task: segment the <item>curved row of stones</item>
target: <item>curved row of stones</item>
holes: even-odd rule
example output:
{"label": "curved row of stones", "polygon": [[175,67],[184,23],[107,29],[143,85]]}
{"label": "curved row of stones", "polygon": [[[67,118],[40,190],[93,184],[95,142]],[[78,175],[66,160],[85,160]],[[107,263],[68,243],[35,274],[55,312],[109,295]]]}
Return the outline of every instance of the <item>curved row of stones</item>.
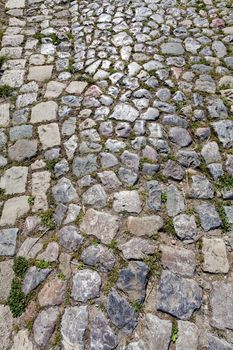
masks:
{"label": "curved row of stones", "polygon": [[[13,90],[11,98],[0,97],[1,196],[0,241],[0,350],[25,350],[42,349],[137,350],[229,350],[233,349],[233,285],[232,264],[233,238],[232,234],[233,212],[232,199],[233,147],[233,85],[232,68],[233,18],[228,1],[200,0],[105,0],[101,1],[31,0],[7,0],[4,17],[6,21],[2,36],[0,57],[7,57],[0,70],[0,87],[10,86]],[[22,291],[27,300],[26,311],[14,318],[8,305],[15,274],[13,268],[15,257],[25,257],[29,265],[22,281]]]}

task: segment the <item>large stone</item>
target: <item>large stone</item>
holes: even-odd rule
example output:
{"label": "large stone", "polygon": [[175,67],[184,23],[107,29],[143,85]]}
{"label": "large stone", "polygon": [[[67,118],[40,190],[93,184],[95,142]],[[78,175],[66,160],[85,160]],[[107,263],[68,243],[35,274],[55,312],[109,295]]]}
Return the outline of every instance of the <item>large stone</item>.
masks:
{"label": "large stone", "polygon": [[192,143],[192,139],[189,133],[186,129],[179,127],[172,127],[169,132],[169,136],[172,142],[181,147],[185,147]]}
{"label": "large stone", "polygon": [[72,173],[78,177],[81,177],[92,173],[96,171],[97,169],[96,156],[90,154],[84,157],[78,157],[74,158],[72,171],[74,172]]}
{"label": "large stone", "polygon": [[149,271],[148,267],[144,262],[136,261],[135,262],[131,262],[128,266],[120,271],[118,280],[116,286],[117,288],[121,290],[126,294],[127,294],[129,298],[133,303],[133,301],[137,301],[141,303],[144,301],[146,292],[146,287],[148,279],[148,271]]}
{"label": "large stone", "polygon": [[122,103],[118,103],[120,104],[117,104],[113,112],[110,116],[109,118],[111,118],[117,120],[121,120],[126,121],[133,122],[138,118],[139,114],[139,112],[133,107],[127,104]]}
{"label": "large stone", "polygon": [[7,0],[6,5],[6,9],[20,9],[25,7],[25,0]]}
{"label": "large stone", "polygon": [[211,325],[216,328],[221,329],[229,329],[233,330],[233,283],[225,283],[222,281],[214,281],[212,284],[212,290],[210,296],[210,306],[212,311],[211,320]]}
{"label": "large stone", "polygon": [[96,184],[83,193],[82,197],[82,201],[83,205],[86,205],[91,206],[98,209],[98,208],[102,208],[106,206],[107,202],[107,195],[105,191],[101,185],[97,184]]}
{"label": "large stone", "polygon": [[74,226],[68,225],[70,226],[65,226],[58,232],[59,240],[60,238],[60,243],[63,247],[69,251],[75,251],[83,242],[83,238],[79,233],[78,229]]}
{"label": "large stone", "polygon": [[52,124],[43,125],[39,126],[38,129],[39,138],[41,143],[44,150],[55,146],[59,146],[61,142],[61,139],[58,124],[54,123],[50,123]]}
{"label": "large stone", "polygon": [[158,310],[171,314],[171,315],[183,320],[188,320],[196,309],[199,309],[202,303],[202,290],[194,280],[183,278],[165,269],[162,273],[158,289],[158,293],[156,305]]}
{"label": "large stone", "polygon": [[29,268],[26,273],[23,282],[22,290],[26,295],[28,294],[34,289],[42,282],[43,282],[46,278],[51,272],[53,270],[49,268],[45,269],[40,269],[34,266],[33,266]]}
{"label": "large stone", "polygon": [[44,65],[42,66],[33,66],[29,67],[29,71],[28,78],[29,81],[37,81],[42,82],[51,78],[53,67],[52,65]]}
{"label": "large stone", "polygon": [[29,338],[29,332],[26,328],[26,330],[20,330],[14,337],[13,341],[13,345],[11,348],[11,350],[34,350],[34,346],[30,339]]}
{"label": "large stone", "polygon": [[82,232],[84,232],[89,235],[93,235],[100,239],[104,244],[108,244],[113,240],[119,229],[119,218],[116,216],[111,215],[106,213],[100,212],[93,209],[88,209],[86,213],[80,226],[81,233]]}
{"label": "large stone", "polygon": [[115,349],[118,343],[118,338],[114,331],[110,328],[108,319],[107,319],[103,313],[95,307],[93,307],[90,311],[90,342],[88,348],[90,350],[108,350]]}
{"label": "large stone", "polygon": [[3,74],[0,80],[0,85],[7,85],[13,88],[17,88],[21,86],[23,84],[24,74],[24,70],[6,70]]}
{"label": "large stone", "polygon": [[3,303],[7,301],[11,287],[11,283],[13,279],[14,275],[13,266],[13,260],[7,260],[0,262],[0,282],[1,280],[0,287],[0,303]]}
{"label": "large stone", "polygon": [[215,81],[211,76],[207,75],[202,75],[196,80],[195,85],[195,90],[198,91],[211,94],[214,94],[216,90],[216,85]]}
{"label": "large stone", "polygon": [[223,120],[216,122],[212,123],[212,125],[215,131],[216,132],[220,142],[221,142],[224,148],[231,148],[233,145],[233,121],[228,119],[229,120]]}
{"label": "large stone", "polygon": [[5,350],[9,349],[9,346],[11,342],[11,338],[10,337],[13,330],[13,318],[9,307],[8,306],[0,305],[0,337],[1,341],[0,348],[1,350]]}
{"label": "large stone", "polygon": [[37,345],[43,347],[45,347],[49,341],[52,335],[55,328],[56,322],[59,316],[59,309],[56,307],[51,307],[49,308],[41,311],[37,316],[34,322],[33,327],[33,331],[34,339]]}
{"label": "large stone", "polygon": [[24,193],[26,189],[27,176],[28,172],[28,168],[26,167],[13,167],[5,171],[4,175],[1,177],[0,182],[0,187],[5,190],[5,194],[11,194]]}
{"label": "large stone", "polygon": [[18,251],[17,256],[25,257],[27,259],[34,259],[38,253],[42,250],[43,246],[43,245],[39,240],[38,242],[38,238],[27,237],[20,247]]}
{"label": "large stone", "polygon": [[49,82],[48,82],[46,90],[44,97],[49,99],[50,98],[55,98],[59,97],[66,85],[60,82],[55,81],[51,81]]}
{"label": "large stone", "polygon": [[30,208],[28,201],[29,197],[27,196],[21,196],[19,197],[11,198],[4,203],[4,205],[0,222],[0,226],[10,225],[14,225],[17,219],[21,218],[23,216],[27,213],[29,212]]}
{"label": "large stone", "polygon": [[16,248],[16,243],[18,231],[18,228],[9,228],[5,229],[1,229],[0,232],[0,256],[12,256],[15,254]]}
{"label": "large stone", "polygon": [[32,158],[32,157],[36,155],[37,152],[38,142],[37,140],[33,140],[19,139],[21,140],[17,140],[14,145],[9,147],[8,152],[9,158],[13,161],[21,161]]}
{"label": "large stone", "polygon": [[47,282],[40,291],[38,295],[38,297],[39,303],[41,307],[48,306],[53,306],[62,304],[63,301],[65,296],[66,286],[66,282],[61,280],[57,277],[55,277],[55,278]]}
{"label": "large stone", "polygon": [[190,216],[186,214],[180,214],[173,219],[174,228],[177,235],[181,240],[188,241],[195,241],[197,237],[197,229],[195,220],[195,216],[193,215]]}
{"label": "large stone", "polygon": [[53,101],[50,101],[46,102],[42,102],[38,104],[33,107],[32,106],[31,117],[30,123],[40,123],[42,122],[56,120],[56,118],[58,107],[57,103]]}
{"label": "large stone", "polygon": [[202,228],[206,231],[220,227],[222,223],[218,214],[214,206],[211,204],[205,203],[207,204],[202,204],[195,207],[196,212],[199,214]]}
{"label": "large stone", "polygon": [[142,204],[139,195],[137,191],[133,190],[134,191],[122,191],[114,194],[114,196],[113,209],[117,212],[124,212],[135,213],[139,214],[141,212],[142,208]]}
{"label": "large stone", "polygon": [[210,199],[214,197],[214,190],[213,186],[205,176],[194,175],[196,176],[192,176],[192,183],[190,187],[189,196],[190,198],[199,199]]}
{"label": "large stone", "polygon": [[185,204],[183,194],[172,184],[170,185],[169,185],[166,192],[167,196],[166,207],[167,207],[167,211],[169,216],[173,217],[181,213],[185,208]]}
{"label": "large stone", "polygon": [[37,258],[39,260],[44,260],[49,262],[53,262],[57,261],[57,260],[59,253],[59,247],[58,243],[54,242],[50,242],[46,248],[45,251],[38,255]]}
{"label": "large stone", "polygon": [[197,326],[193,323],[186,321],[178,321],[178,338],[176,342],[176,350],[198,350],[198,345],[199,331]]}
{"label": "large stone", "polygon": [[97,267],[100,271],[105,272],[110,271],[114,266],[115,262],[115,258],[111,251],[106,247],[100,244],[96,244],[98,245],[91,245],[85,249],[82,253],[81,258],[83,262],[87,265],[93,266]]}
{"label": "large stone", "polygon": [[142,238],[133,238],[128,241],[129,242],[123,243],[118,245],[119,249],[122,250],[123,255],[125,259],[142,259],[146,257],[146,255],[152,255],[154,254],[156,249],[156,245],[153,241],[144,239]]}
{"label": "large stone", "polygon": [[184,50],[183,46],[179,43],[171,42],[167,43],[163,43],[161,46],[162,53],[166,55],[180,55],[184,54]]}
{"label": "large stone", "polygon": [[202,156],[205,160],[206,164],[216,163],[217,162],[221,161],[221,158],[218,145],[215,141],[213,142],[209,142],[205,145],[203,147],[201,153]]}
{"label": "large stone", "polygon": [[133,42],[132,38],[125,32],[121,32],[116,34],[112,37],[112,40],[113,44],[117,47],[126,46],[132,44]]}
{"label": "large stone", "polygon": [[175,273],[185,277],[189,277],[193,276],[195,270],[196,264],[195,254],[192,250],[188,250],[180,247],[171,247],[163,245],[161,245],[160,248],[162,252],[162,264],[164,269],[168,268],[171,271]]}
{"label": "large stone", "polygon": [[229,270],[229,264],[227,256],[227,252],[225,244],[223,240],[224,239],[216,238],[211,238],[209,239],[204,237],[203,240],[203,246],[202,250],[204,258],[203,266],[203,270],[207,272],[214,273],[227,273]]}
{"label": "large stone", "polygon": [[163,175],[168,178],[175,179],[173,180],[181,181],[183,178],[185,174],[184,168],[179,165],[179,164],[172,160],[168,160],[163,170]]}
{"label": "large stone", "polygon": [[62,177],[52,189],[53,196],[57,204],[58,203],[63,203],[65,204],[73,201],[77,201],[78,197],[78,195],[70,180],[64,177],[63,179]]}
{"label": "large stone", "polygon": [[127,224],[127,229],[133,234],[137,236],[151,236],[158,233],[158,232],[163,226],[163,220],[160,216],[152,215],[151,216],[137,217],[132,216],[128,217]]}
{"label": "large stone", "polygon": [[101,278],[99,274],[95,271],[88,269],[84,269],[79,271],[75,274],[73,278],[72,297],[75,301],[86,302],[87,302],[87,300],[95,298],[99,296],[100,292],[101,282]]}
{"label": "large stone", "polygon": [[208,350],[233,350],[233,346],[229,343],[224,340],[226,339],[221,339],[209,333],[207,335]]}
{"label": "large stone", "polygon": [[63,343],[64,350],[69,350],[73,349],[84,350],[84,337],[88,324],[88,311],[87,306],[75,306],[66,308],[62,318],[61,325],[62,345]]}
{"label": "large stone", "polygon": [[127,334],[131,334],[134,329],[136,326],[137,322],[137,318],[132,306],[129,304],[127,300],[120,296],[116,290],[112,289],[109,294],[107,299],[105,303],[106,310],[109,317],[113,324]]}

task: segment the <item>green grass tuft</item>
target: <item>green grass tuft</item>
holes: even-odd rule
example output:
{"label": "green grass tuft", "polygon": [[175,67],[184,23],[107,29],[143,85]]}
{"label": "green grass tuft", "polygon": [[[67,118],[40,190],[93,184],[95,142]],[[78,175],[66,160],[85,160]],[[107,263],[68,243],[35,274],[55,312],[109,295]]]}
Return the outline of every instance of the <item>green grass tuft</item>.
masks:
{"label": "green grass tuft", "polygon": [[12,94],[14,90],[14,88],[10,87],[11,86],[5,84],[5,85],[0,86],[0,97],[10,97]]}
{"label": "green grass tuft", "polygon": [[19,257],[15,257],[14,261],[13,268],[14,271],[16,276],[20,278],[23,278],[25,274],[27,269],[28,269],[29,265],[28,261],[24,257],[18,256]]}
{"label": "green grass tuft", "polygon": [[7,301],[7,305],[9,306],[12,313],[13,317],[17,317],[21,315],[24,311],[26,307],[27,303],[26,297],[24,293],[22,291],[22,281],[20,278],[16,277],[12,281],[10,293]]}

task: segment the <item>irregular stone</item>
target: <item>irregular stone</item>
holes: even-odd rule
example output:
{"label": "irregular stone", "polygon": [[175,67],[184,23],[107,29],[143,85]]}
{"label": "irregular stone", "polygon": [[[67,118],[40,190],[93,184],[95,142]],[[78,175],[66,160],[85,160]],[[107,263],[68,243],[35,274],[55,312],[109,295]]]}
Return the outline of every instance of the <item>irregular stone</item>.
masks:
{"label": "irregular stone", "polygon": [[190,198],[199,199],[210,199],[214,197],[214,190],[213,186],[208,180],[205,176],[201,175],[202,176],[196,175],[191,177],[192,182],[190,188],[189,192],[189,196]]}
{"label": "irregular stone", "polygon": [[47,83],[46,91],[44,97],[47,98],[56,98],[60,96],[66,85],[60,82],[55,81],[51,81]]}
{"label": "irregular stone", "polygon": [[112,289],[109,294],[107,300],[105,304],[106,310],[109,317],[113,324],[127,334],[131,334],[134,329],[136,326],[137,322],[137,318],[135,313],[132,307],[127,301],[127,300],[120,296],[116,290]]}
{"label": "irregular stone", "polygon": [[202,290],[194,280],[186,279],[178,276],[168,270],[164,270],[162,273],[158,289],[157,305],[157,309],[163,312],[168,313],[180,319],[184,320],[188,320],[196,309],[199,309],[202,303]]}
{"label": "irregular stone", "polygon": [[97,211],[93,209],[88,209],[86,212],[80,227],[81,232],[85,232],[88,235],[93,235],[100,239],[102,243],[107,244],[111,243],[117,233],[119,229],[119,218],[116,216],[111,215],[106,213]]}
{"label": "irregular stone", "polygon": [[50,101],[46,102],[42,102],[32,107],[31,114],[31,118],[30,122],[33,123],[39,123],[49,121],[56,120],[56,118],[58,107],[57,103],[53,101]]}
{"label": "irregular stone", "polygon": [[80,350],[84,350],[84,335],[86,330],[88,326],[88,310],[87,306],[75,306],[71,307],[66,308],[62,318],[61,325],[62,344],[65,350],[70,350],[76,348]]}
{"label": "irregular stone", "polygon": [[97,245],[91,245],[85,249],[82,253],[81,258],[83,262],[87,265],[93,266],[97,267],[100,271],[104,272],[111,271],[114,266],[115,262],[115,258],[111,251],[104,246],[103,246],[99,244]]}
{"label": "irregular stone", "polygon": [[196,80],[195,85],[195,90],[198,91],[208,93],[210,94],[214,94],[216,91],[216,84],[212,77],[208,75],[202,75]]}
{"label": "irregular stone", "polygon": [[81,95],[87,86],[88,85],[87,82],[81,81],[73,81],[67,86],[66,91],[67,92],[70,94],[72,94]]}
{"label": "irregular stone", "polygon": [[82,197],[82,201],[83,205],[89,205],[95,208],[102,208],[106,206],[107,202],[107,196],[102,186],[97,184],[88,189],[87,191],[83,193]]}
{"label": "irregular stone", "polygon": [[117,104],[113,112],[109,117],[110,119],[121,120],[130,122],[134,122],[138,117],[139,116],[139,112],[133,107],[127,104],[122,103],[118,103],[120,104]]}
{"label": "irregular stone", "polygon": [[203,147],[201,153],[202,156],[205,160],[206,164],[214,163],[220,161],[221,161],[221,156],[220,156],[218,144],[214,141],[215,142],[209,142],[205,145]]}
{"label": "irregular stone", "polygon": [[163,226],[163,220],[160,216],[152,215],[151,216],[137,217],[132,216],[128,217],[127,222],[127,229],[133,234],[137,236],[151,236],[158,233],[158,232]]}
{"label": "irregular stone", "polygon": [[125,259],[143,259],[148,255],[152,255],[155,253],[156,247],[155,243],[151,241],[145,239],[139,238],[133,238],[128,241],[129,242],[123,243],[118,245],[118,248],[123,251],[122,252]]}
{"label": "irregular stone", "polygon": [[59,146],[61,142],[60,134],[58,124],[54,123],[50,123],[52,124],[42,125],[38,127],[39,138],[41,143],[44,150],[55,146]]}
{"label": "irregular stone", "polygon": [[9,123],[10,119],[10,104],[8,103],[3,103],[1,104],[0,105],[0,126],[3,127],[7,127]]}
{"label": "irregular stone", "polygon": [[125,191],[119,192],[114,194],[113,209],[117,212],[123,212],[125,211],[131,213],[140,213],[142,209],[142,206],[140,198],[138,192],[134,190],[135,191]]}
{"label": "irregular stone", "polygon": [[184,50],[183,46],[179,43],[171,42],[167,43],[163,43],[161,46],[162,53],[166,55],[180,55],[184,54]]}
{"label": "irregular stone", "polygon": [[72,297],[75,301],[87,302],[87,300],[95,298],[99,296],[100,292],[101,282],[101,278],[99,274],[95,271],[88,269],[84,269],[79,271],[75,274],[73,278]]}
{"label": "irregular stone", "polygon": [[212,123],[212,125],[215,131],[216,132],[220,142],[221,142],[224,148],[231,148],[233,145],[233,121],[231,120],[223,120],[216,122]]}
{"label": "irregular stone", "polygon": [[53,66],[51,65],[45,65],[41,66],[33,66],[29,67],[29,71],[28,78],[29,81],[37,81],[42,82],[50,79],[52,74]]}
{"label": "irregular stone", "polygon": [[227,342],[223,339],[218,338],[215,336],[209,333],[207,335],[208,346],[208,350],[233,350],[233,346],[229,343]]}
{"label": "irregular stone", "polygon": [[173,219],[174,228],[177,235],[180,239],[186,241],[190,241],[192,242],[196,240],[197,238],[197,229],[195,220],[195,216],[193,215],[190,216],[185,214],[180,214]]}
{"label": "irregular stone", "polygon": [[30,138],[32,137],[33,129],[31,125],[19,125],[21,126],[17,126],[10,128],[10,133],[9,133],[11,142],[12,141],[15,141],[19,139]]}
{"label": "irregular stone", "polygon": [[105,171],[97,174],[105,188],[108,189],[113,189],[118,188],[121,184],[121,183],[118,179],[116,175],[113,171]]}
{"label": "irregular stone", "polygon": [[203,266],[203,270],[207,272],[214,273],[227,273],[229,270],[229,263],[228,261],[226,247],[224,242],[223,239],[217,238],[212,238],[210,239],[203,237],[203,246],[202,250],[204,258]]}
{"label": "irregular stone", "polygon": [[210,322],[213,327],[220,329],[233,329],[233,283],[225,283],[222,281],[214,281],[212,284],[212,290],[210,296],[210,305],[212,312],[211,318]]}
{"label": "irregular stone", "polygon": [[90,154],[84,157],[78,157],[74,158],[72,171],[74,172],[72,173],[78,177],[81,177],[93,173],[91,172],[95,172],[97,169],[96,156]]}
{"label": "irregular stone", "polygon": [[40,269],[34,266],[33,266],[29,268],[26,273],[23,282],[22,291],[27,295],[34,289],[42,282],[46,279],[47,276],[51,273],[52,269],[48,268],[44,269]]}
{"label": "irregular stone", "polygon": [[56,277],[50,281],[47,282],[40,291],[38,295],[38,300],[41,307],[59,305],[63,303],[65,295],[66,287],[66,282],[63,281],[57,277]]}
{"label": "irregular stone", "polygon": [[60,241],[60,243],[63,247],[69,251],[73,251],[77,250],[78,246],[80,246],[83,242],[83,238],[79,233],[78,229],[74,226],[68,225],[70,226],[64,226],[58,233]]}
{"label": "irregular stone", "polygon": [[70,180],[64,177],[62,177],[52,189],[53,196],[57,204],[58,203],[63,203],[65,204],[73,201],[77,201],[78,197],[78,195],[72,184]]}
{"label": "irregular stone", "polygon": [[0,80],[0,84],[9,86],[13,88],[17,88],[21,86],[23,84],[24,74],[24,70],[5,70]]}
{"label": "irregular stone", "polygon": [[46,248],[45,251],[38,255],[37,258],[38,260],[42,260],[50,262],[56,262],[58,258],[59,252],[59,245],[55,242],[50,242]]}
{"label": "irregular stone", "polygon": [[196,266],[196,261],[195,254],[192,250],[188,250],[180,247],[178,248],[161,245],[160,248],[162,252],[162,264],[164,269],[168,268],[170,271],[180,275],[184,277],[192,277],[194,273]]}
{"label": "irregular stone", "polygon": [[9,147],[8,152],[9,158],[13,161],[21,161],[32,158],[32,157],[36,155],[37,152],[38,142],[37,140],[31,140],[19,139],[21,140],[17,140],[14,145]]}
{"label": "irregular stone", "polygon": [[1,177],[0,182],[0,187],[5,190],[5,194],[11,194],[24,193],[26,189],[26,185],[28,172],[28,168],[26,167],[13,167],[5,171],[4,175]]}
{"label": "irregular stone", "polygon": [[164,176],[175,180],[181,181],[183,178],[185,174],[185,172],[183,168],[178,164],[174,161],[172,160],[168,160],[164,168],[163,173]]}
{"label": "irregular stone", "polygon": [[9,349],[9,346],[11,342],[11,334],[13,330],[13,318],[9,307],[8,306],[0,305],[0,332],[1,346],[1,350],[5,350]]}
{"label": "irregular stone", "polygon": [[34,339],[37,345],[40,346],[45,347],[47,344],[52,335],[55,328],[56,322],[59,316],[59,309],[56,307],[51,307],[47,309],[40,311],[35,320],[33,326],[33,331]]}
{"label": "irregular stone", "polygon": [[15,224],[17,220],[29,212],[30,208],[28,201],[29,197],[27,196],[19,196],[21,197],[17,197],[9,199],[4,203],[4,205],[0,222],[0,226],[10,225],[14,225]]}
{"label": "irregular stone", "polygon": [[169,136],[172,142],[176,144],[181,147],[185,147],[192,143],[192,139],[189,133],[186,129],[178,127],[174,127],[169,130]]}
{"label": "irregular stone", "polygon": [[[0,289],[0,301],[1,303],[5,303],[6,302],[10,292],[11,287],[11,283],[13,279],[14,275],[13,266],[13,260],[8,260],[0,262],[0,282],[1,280]],[[1,242],[0,244],[0,251],[1,249]],[[1,237],[0,239],[1,241]]]}
{"label": "irregular stone", "polygon": [[198,350],[199,340],[198,342],[199,335],[199,331],[197,326],[193,323],[186,321],[182,321],[180,320],[176,323],[178,323],[178,338],[176,342],[176,350],[186,350],[187,348],[190,350]]}
{"label": "irregular stone", "polygon": [[39,239],[37,238],[33,238],[29,237],[23,242],[18,251],[17,255],[29,259],[34,259],[38,253],[42,250],[43,246],[43,244],[37,240]]}
{"label": "irregular stone", "polygon": [[125,32],[121,32],[116,34],[112,37],[112,41],[113,43],[116,47],[125,46],[132,44],[133,42],[132,38]]}
{"label": "irregular stone", "polygon": [[210,204],[206,203],[208,204],[202,204],[198,206],[195,207],[196,212],[198,213],[200,217],[201,223],[202,228],[206,231],[220,227],[222,223],[216,210],[214,206]]}
{"label": "irregular stone", "polygon": [[13,341],[13,345],[11,348],[11,350],[33,350],[34,348],[33,343],[30,341],[29,336],[29,332],[26,328],[26,330],[20,330],[14,337]]}
{"label": "irregular stone", "polygon": [[172,184],[170,185],[169,185],[166,192],[167,196],[166,207],[167,207],[167,211],[169,216],[173,217],[184,211],[185,207],[185,204],[183,194]]}

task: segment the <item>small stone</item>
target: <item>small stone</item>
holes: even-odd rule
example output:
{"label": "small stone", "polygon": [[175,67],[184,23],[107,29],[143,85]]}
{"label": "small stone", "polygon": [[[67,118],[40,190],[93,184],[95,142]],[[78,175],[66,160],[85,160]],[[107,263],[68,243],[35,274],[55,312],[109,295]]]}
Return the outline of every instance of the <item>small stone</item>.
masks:
{"label": "small stone", "polygon": [[160,281],[158,290],[157,307],[158,310],[171,314],[171,315],[183,320],[188,320],[196,309],[199,309],[202,303],[202,290],[194,280],[182,278],[167,270],[163,270]]}
{"label": "small stone", "polygon": [[137,319],[134,311],[132,307],[127,301],[127,300],[120,296],[115,289],[112,289],[109,294],[107,300],[105,304],[107,313],[113,324],[127,334],[131,334],[134,329],[135,328],[137,323]]}
{"label": "small stone", "polygon": [[191,250],[189,250],[179,247],[179,249],[172,247],[161,245],[160,248],[162,252],[162,264],[164,269],[168,268],[170,271],[180,275],[184,277],[192,277],[194,273],[196,266],[196,262],[195,253]]}
{"label": "small stone", "polygon": [[59,129],[58,124],[54,123],[49,124],[40,126],[39,125],[38,130],[40,141],[44,150],[48,148],[49,148],[60,145],[61,141]]}
{"label": "small stone", "polygon": [[79,232],[75,226],[68,225],[70,226],[64,226],[58,233],[60,239],[60,243],[63,247],[69,251],[73,251],[77,250],[78,246],[80,246],[83,242],[83,238],[79,233]]}
{"label": "small stone", "polygon": [[46,90],[44,97],[47,98],[56,98],[60,96],[66,85],[62,83],[55,81],[52,81],[48,82]]}
{"label": "small stone", "polygon": [[111,251],[104,246],[103,246],[99,244],[97,245],[91,245],[85,249],[82,253],[81,258],[82,260],[86,265],[98,267],[99,271],[106,272],[111,270],[114,266],[115,262],[115,258]]}
{"label": "small stone", "polygon": [[22,70],[5,70],[0,80],[0,84],[3,85],[7,85],[13,88],[16,88],[20,87],[23,83],[24,77],[24,71]]}
{"label": "small stone", "polygon": [[132,216],[128,217],[127,224],[127,229],[133,234],[137,236],[151,236],[158,233],[158,232],[163,226],[163,222],[162,217],[154,215],[150,215],[152,216],[138,217],[134,217]]}
{"label": "small stone", "polygon": [[222,223],[216,210],[214,206],[210,204],[202,204],[200,205],[195,207],[196,212],[199,214],[201,222],[201,225],[204,230],[207,231],[220,227]]}
{"label": "small stone", "polygon": [[143,259],[148,255],[152,255],[155,253],[156,247],[155,243],[152,242],[148,240],[140,238],[133,238],[128,241],[128,242],[121,244],[118,245],[118,248],[123,251],[122,252],[125,259]]}
{"label": "small stone", "polygon": [[77,201],[78,197],[78,195],[72,184],[70,180],[64,177],[62,177],[52,189],[53,196],[57,204],[58,203],[64,203],[64,204],[68,203],[72,201]]}
{"label": "small stone", "polygon": [[213,127],[215,131],[216,132],[220,142],[221,142],[224,148],[231,148],[233,145],[233,121],[229,120],[223,120],[213,123],[212,124]]}
{"label": "small stone", "polygon": [[88,209],[86,212],[82,222],[79,229],[89,235],[93,235],[100,239],[102,243],[107,244],[111,243],[117,233],[119,229],[119,218],[116,216],[111,215],[103,212],[99,212],[93,209]]}
{"label": "small stone", "polygon": [[192,143],[192,139],[189,133],[186,129],[178,127],[172,127],[169,132],[169,136],[172,142],[176,144],[181,147],[185,147]]}
{"label": "small stone", "polygon": [[99,296],[100,292],[101,282],[101,278],[99,274],[95,271],[87,269],[84,269],[79,271],[75,274],[73,278],[72,297],[75,301],[87,302],[87,300],[95,298]]}
{"label": "small stone", "polygon": [[11,194],[24,193],[26,189],[26,185],[28,172],[28,168],[26,167],[13,167],[5,171],[4,175],[1,177],[0,182],[0,188],[4,189],[5,190],[5,194]]}
{"label": "small stone", "polygon": [[138,117],[139,116],[139,112],[133,107],[127,104],[119,103],[121,104],[117,104],[113,112],[110,116],[109,118],[117,120],[121,120],[130,122],[134,122]]}
{"label": "small stone", "polygon": [[180,321],[180,320],[177,322],[178,326],[178,338],[176,341],[176,350],[188,350],[186,349],[193,350],[198,350],[199,340],[198,342],[199,335],[199,331],[197,326],[193,323],[186,321]]}
{"label": "small stone", "polygon": [[15,224],[17,220],[29,212],[30,208],[28,201],[29,197],[27,196],[19,196],[21,197],[17,197],[9,199],[4,203],[4,205],[0,222],[0,226],[10,225],[14,225]]}
{"label": "small stone", "polygon": [[140,213],[142,209],[141,201],[138,192],[134,190],[135,191],[124,191],[116,193],[114,195],[113,209],[117,212],[123,212],[125,211],[131,213]]}
{"label": "small stone", "polygon": [[38,238],[34,238],[30,237],[23,242],[18,251],[18,256],[24,257],[28,259],[34,259],[38,253],[42,250],[43,246],[43,245],[39,240],[38,242]]}
{"label": "small stone", "polygon": [[34,66],[29,67],[29,71],[28,78],[29,81],[37,81],[42,82],[50,79],[52,74],[53,66],[51,65],[45,65],[41,66],[37,66],[33,67]]}
{"label": "small stone", "polygon": [[46,279],[47,276],[51,273],[52,269],[49,268],[45,269],[41,269],[34,266],[33,266],[29,268],[26,273],[23,282],[22,291],[27,295],[34,289],[42,282]]}
{"label": "small stone", "polygon": [[84,157],[78,157],[74,158],[72,171],[74,172],[72,173],[78,177],[81,177],[93,173],[91,172],[95,172],[97,169],[96,156],[90,154]]}
{"label": "small stone", "polygon": [[79,95],[81,95],[87,86],[88,84],[86,82],[82,81],[73,81],[67,86],[66,91],[67,92],[72,95],[74,94]]}
{"label": "small stone", "polygon": [[179,43],[176,43],[170,42],[168,43],[163,43],[161,46],[162,53],[166,55],[180,55],[184,54],[184,50],[183,46]]}
{"label": "small stone", "polygon": [[56,322],[59,316],[59,311],[57,307],[51,307],[47,309],[40,311],[35,320],[33,326],[33,331],[34,339],[37,345],[40,346],[45,347],[47,344],[52,335],[55,328]]}
{"label": "small stone", "polygon": [[106,206],[107,202],[107,196],[102,186],[97,184],[88,189],[82,196],[82,201],[83,205],[90,205],[95,208],[102,208]]}
{"label": "small stone", "polygon": [[214,273],[227,273],[229,270],[229,263],[227,257],[227,253],[225,244],[223,240],[224,239],[214,238],[209,239],[207,238],[203,238],[203,246],[202,250],[204,258],[203,266],[203,270],[207,272]]}
{"label": "small stone", "polygon": [[201,153],[202,157],[205,159],[206,164],[214,163],[220,161],[221,161],[221,156],[220,156],[218,144],[215,142],[208,142],[207,144],[203,146]]}
{"label": "small stone", "polygon": [[8,306],[0,305],[0,332],[1,346],[1,350],[8,350],[11,342],[11,334],[13,330],[13,318],[9,307]]}
{"label": "small stone", "polygon": [[[11,283],[14,277],[13,264],[13,260],[8,260],[0,262],[0,282],[1,280],[0,289],[0,301],[1,303],[5,303],[6,302],[10,292],[11,287]],[[0,244],[0,251],[1,249],[1,243]],[[0,242],[1,242],[1,238],[0,237]],[[1,256],[1,252],[0,254]]]}
{"label": "small stone", "polygon": [[208,180],[205,176],[202,176],[196,175],[191,177],[192,183],[190,187],[189,193],[189,197],[191,198],[198,199],[212,199],[214,196],[214,190],[213,186]]}
{"label": "small stone", "polygon": [[225,283],[222,281],[214,281],[212,284],[212,290],[210,296],[210,305],[212,312],[212,314],[210,322],[213,327],[224,330],[227,329],[233,330],[233,283]]}
{"label": "small stone", "polygon": [[0,126],[3,127],[7,127],[9,123],[10,119],[10,104],[8,103],[2,103],[4,104],[0,104]]}
{"label": "small stone", "polygon": [[8,152],[9,158],[13,161],[21,161],[32,158],[37,152],[38,142],[37,140],[31,140],[19,139],[21,140],[17,140],[14,145],[9,147]]}
{"label": "small stone", "polygon": [[69,350],[74,349],[84,350],[84,335],[86,330],[88,326],[88,310],[87,306],[74,306],[72,307],[68,307],[66,308],[62,318],[61,325],[62,344],[65,350]]}
{"label": "small stone", "polygon": [[46,102],[42,102],[38,104],[33,107],[32,106],[31,117],[30,123],[39,123],[49,121],[56,120],[56,118],[58,107],[57,103],[53,101],[50,101]]}
{"label": "small stone", "polygon": [[168,160],[164,168],[163,173],[163,174],[165,177],[180,181],[182,180],[185,174],[185,172],[183,168],[178,164],[174,161],[172,160]]}
{"label": "small stone", "polygon": [[168,215],[171,217],[173,217],[184,211],[185,208],[185,204],[183,194],[172,184],[168,186],[167,191],[167,199],[166,204]]}
{"label": "small stone", "polygon": [[180,239],[186,241],[190,241],[192,242],[196,240],[197,238],[197,229],[195,220],[195,216],[193,215],[190,216],[185,214],[180,214],[173,219],[174,228],[177,235]]}
{"label": "small stone", "polygon": [[62,304],[65,296],[66,286],[66,282],[63,281],[57,277],[56,277],[50,281],[47,282],[40,291],[38,295],[38,297],[39,303],[41,307],[58,305]]}

